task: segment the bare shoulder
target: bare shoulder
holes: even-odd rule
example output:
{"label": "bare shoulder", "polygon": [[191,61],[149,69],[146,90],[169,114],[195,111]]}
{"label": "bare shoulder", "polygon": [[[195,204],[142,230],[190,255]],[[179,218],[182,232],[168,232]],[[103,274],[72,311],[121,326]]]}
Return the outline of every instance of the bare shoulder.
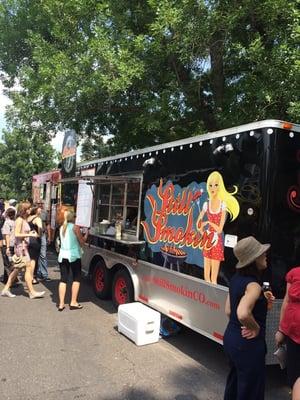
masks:
{"label": "bare shoulder", "polygon": [[261,292],[261,287],[258,282],[250,282],[246,287],[246,289],[245,294],[249,296],[258,298],[260,296]]}

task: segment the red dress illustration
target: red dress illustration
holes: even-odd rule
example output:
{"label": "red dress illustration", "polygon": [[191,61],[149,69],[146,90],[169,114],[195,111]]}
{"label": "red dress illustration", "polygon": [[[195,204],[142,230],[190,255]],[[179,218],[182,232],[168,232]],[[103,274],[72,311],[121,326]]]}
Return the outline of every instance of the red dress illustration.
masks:
{"label": "red dress illustration", "polygon": [[[209,224],[208,229],[209,234],[214,236],[212,241],[213,245],[210,249],[203,248],[203,256],[209,259],[213,260],[224,261],[224,247],[222,233],[218,234],[214,228]],[[226,206],[224,202],[221,202],[219,210],[215,213],[210,211],[210,202],[205,202],[203,206],[203,211],[206,213],[208,221],[218,226],[220,225],[222,214],[225,209],[226,211]]]}

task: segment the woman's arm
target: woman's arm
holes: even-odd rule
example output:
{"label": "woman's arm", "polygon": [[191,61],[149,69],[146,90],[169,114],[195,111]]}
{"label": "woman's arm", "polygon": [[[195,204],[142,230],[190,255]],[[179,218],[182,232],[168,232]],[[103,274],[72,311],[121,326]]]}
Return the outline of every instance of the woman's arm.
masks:
{"label": "woman's arm", "polygon": [[48,221],[46,226],[47,236],[47,240],[49,244],[51,241],[51,225]]}
{"label": "woman's arm", "polygon": [[280,325],[280,324],[283,318],[288,301],[288,292],[291,285],[292,284],[288,283],[287,282],[286,291],[281,308],[280,315],[280,320],[279,327]]}
{"label": "woman's arm", "polygon": [[226,216],[226,210],[223,210],[221,215],[220,224],[218,225],[214,223],[210,222],[209,221],[209,225],[219,234],[222,233],[224,227]]}
{"label": "woman's arm", "polygon": [[226,300],[225,307],[225,314],[226,314],[228,318],[230,318],[231,310],[230,301],[230,297],[228,293]]}
{"label": "woman's arm", "polygon": [[283,343],[285,339],[285,335],[284,334],[280,329],[280,325],[282,320],[285,313],[286,308],[288,301],[288,291],[290,287],[290,285],[292,284],[288,283],[287,284],[285,295],[282,304],[280,313],[279,328],[275,335],[275,339],[277,346],[279,346]]}
{"label": "woman's arm", "polygon": [[2,228],[2,232],[6,247],[6,252],[7,256],[9,254],[10,240],[10,228],[6,220]]}
{"label": "woman's arm", "polygon": [[198,230],[202,233],[203,232],[203,228],[205,223],[202,222],[202,219],[206,211],[204,209],[204,204],[203,207],[198,217],[196,225]]}
{"label": "woman's arm", "polygon": [[16,219],[15,226],[15,237],[20,238],[33,237],[37,237],[37,233],[36,232],[22,233],[22,227],[23,221],[20,217]]}
{"label": "woman's arm", "polygon": [[38,234],[40,238],[42,235],[43,230],[43,226],[42,219],[39,217],[35,217],[33,221],[35,225],[36,225],[38,229]]}
{"label": "woman's arm", "polygon": [[86,241],[88,237],[88,229],[87,231],[83,236],[80,230],[80,227],[74,224],[73,230],[81,246],[83,246]]}
{"label": "woman's arm", "polygon": [[10,236],[9,234],[5,234],[4,236],[6,248],[6,254],[9,255],[10,253]]}
{"label": "woman's arm", "polygon": [[261,288],[259,284],[255,282],[252,282],[247,285],[246,290],[244,295],[241,299],[238,306],[237,311],[237,316],[239,320],[242,325],[242,337],[249,339],[256,337],[259,333],[260,327],[254,318],[252,313],[254,306],[261,294]]}

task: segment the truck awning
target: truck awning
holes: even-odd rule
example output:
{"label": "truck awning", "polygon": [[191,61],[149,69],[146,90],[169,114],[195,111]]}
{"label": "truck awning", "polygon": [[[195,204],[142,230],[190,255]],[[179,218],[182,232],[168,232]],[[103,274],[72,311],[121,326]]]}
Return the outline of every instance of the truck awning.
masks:
{"label": "truck awning", "polygon": [[59,181],[59,183],[77,183],[80,181],[86,181],[86,183],[91,184],[103,183],[108,182],[118,183],[131,182],[136,182],[141,180],[142,178],[141,176],[125,175],[120,176],[104,175],[100,175],[96,176],[79,176],[67,178],[64,178]]}

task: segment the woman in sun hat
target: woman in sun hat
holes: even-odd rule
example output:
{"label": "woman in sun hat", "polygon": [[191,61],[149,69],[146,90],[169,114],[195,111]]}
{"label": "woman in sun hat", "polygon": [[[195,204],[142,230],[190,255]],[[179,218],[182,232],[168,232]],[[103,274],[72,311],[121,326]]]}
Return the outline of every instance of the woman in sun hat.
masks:
{"label": "woman in sun hat", "polygon": [[17,204],[17,200],[15,199],[10,199],[8,202],[9,208],[14,207],[15,208]]}
{"label": "woman in sun hat", "polygon": [[227,379],[224,397],[224,400],[264,400],[265,376],[265,357],[266,351],[265,336],[265,332],[267,309],[267,301],[263,293],[261,285],[261,276],[263,272],[267,267],[266,253],[270,246],[269,244],[262,244],[251,236],[239,241],[233,249],[235,255],[238,260],[236,267],[236,272],[231,280],[229,288],[229,294],[226,301],[225,312],[229,318],[229,322],[224,335],[224,349],[229,359],[231,369]]}

